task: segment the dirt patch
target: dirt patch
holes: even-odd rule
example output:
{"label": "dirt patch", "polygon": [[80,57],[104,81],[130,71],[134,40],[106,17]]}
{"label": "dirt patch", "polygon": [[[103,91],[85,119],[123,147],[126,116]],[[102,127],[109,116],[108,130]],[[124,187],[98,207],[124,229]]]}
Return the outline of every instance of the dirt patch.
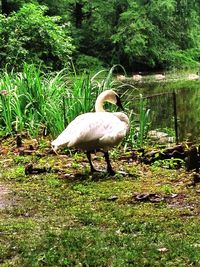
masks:
{"label": "dirt patch", "polygon": [[8,205],[9,205],[10,202],[7,198],[7,196],[10,191],[5,185],[1,184],[0,185],[0,209],[2,209]]}

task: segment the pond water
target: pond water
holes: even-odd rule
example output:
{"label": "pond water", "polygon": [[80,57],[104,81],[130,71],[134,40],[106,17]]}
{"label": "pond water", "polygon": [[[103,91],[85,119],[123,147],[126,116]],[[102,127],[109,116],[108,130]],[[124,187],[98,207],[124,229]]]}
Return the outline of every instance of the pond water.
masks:
{"label": "pond water", "polygon": [[[128,96],[128,100],[132,103],[130,107],[137,113],[137,107],[139,106],[138,97],[140,93],[145,97],[147,97],[146,104],[146,108],[150,109],[150,124],[151,130],[157,130],[167,132],[169,133],[175,131],[175,107],[177,112],[178,138],[179,142],[189,140],[187,141],[198,142],[200,141],[200,80],[191,81],[183,79],[184,80],[175,80],[154,82],[150,81],[133,83],[129,79],[128,83],[135,87],[135,88],[127,86],[128,90],[126,94]],[[173,92],[177,93],[176,94],[176,99],[173,98]]]}

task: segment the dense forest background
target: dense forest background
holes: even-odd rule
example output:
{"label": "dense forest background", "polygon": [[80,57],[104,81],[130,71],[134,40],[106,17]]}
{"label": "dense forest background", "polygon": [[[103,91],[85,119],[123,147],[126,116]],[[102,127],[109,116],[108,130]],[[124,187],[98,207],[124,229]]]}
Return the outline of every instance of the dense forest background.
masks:
{"label": "dense forest background", "polygon": [[106,1],[92,0],[59,0],[55,1],[49,0],[0,0],[1,10],[0,19],[0,68],[20,70],[24,62],[33,63],[52,70],[56,70],[73,65],[77,70],[90,69],[96,70],[102,67],[106,67],[116,64],[121,64],[129,71],[145,71],[178,68],[196,68],[200,59],[200,0],[112,0]]}

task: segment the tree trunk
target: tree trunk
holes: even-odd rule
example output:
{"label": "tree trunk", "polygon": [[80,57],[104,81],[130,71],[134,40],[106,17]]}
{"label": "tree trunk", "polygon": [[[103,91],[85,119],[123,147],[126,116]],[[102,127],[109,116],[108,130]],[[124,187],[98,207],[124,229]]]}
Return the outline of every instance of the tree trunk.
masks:
{"label": "tree trunk", "polygon": [[10,12],[8,1],[9,0],[2,0],[0,1],[1,5],[1,8],[2,14],[8,15]]}
{"label": "tree trunk", "polygon": [[82,10],[83,6],[83,4],[81,3],[76,3],[75,8],[74,14],[75,16],[75,20],[76,28],[81,28],[82,26],[83,17],[84,15]]}

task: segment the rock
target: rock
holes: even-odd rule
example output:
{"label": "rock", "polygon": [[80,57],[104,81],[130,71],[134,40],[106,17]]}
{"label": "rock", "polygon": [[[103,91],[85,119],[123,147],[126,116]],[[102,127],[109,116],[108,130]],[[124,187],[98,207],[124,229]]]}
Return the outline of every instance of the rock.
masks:
{"label": "rock", "polygon": [[157,194],[153,193],[143,193],[135,195],[135,200],[138,201],[146,202],[147,201],[156,203],[157,201],[157,203],[163,201],[164,199],[164,198]]}
{"label": "rock", "polygon": [[47,172],[47,170],[44,166],[44,168],[34,168],[32,163],[30,163],[26,165],[25,168],[25,174],[28,175],[35,174],[39,174]]}
{"label": "rock", "polygon": [[115,201],[119,198],[118,197],[114,195],[109,197],[106,199],[109,201]]}

